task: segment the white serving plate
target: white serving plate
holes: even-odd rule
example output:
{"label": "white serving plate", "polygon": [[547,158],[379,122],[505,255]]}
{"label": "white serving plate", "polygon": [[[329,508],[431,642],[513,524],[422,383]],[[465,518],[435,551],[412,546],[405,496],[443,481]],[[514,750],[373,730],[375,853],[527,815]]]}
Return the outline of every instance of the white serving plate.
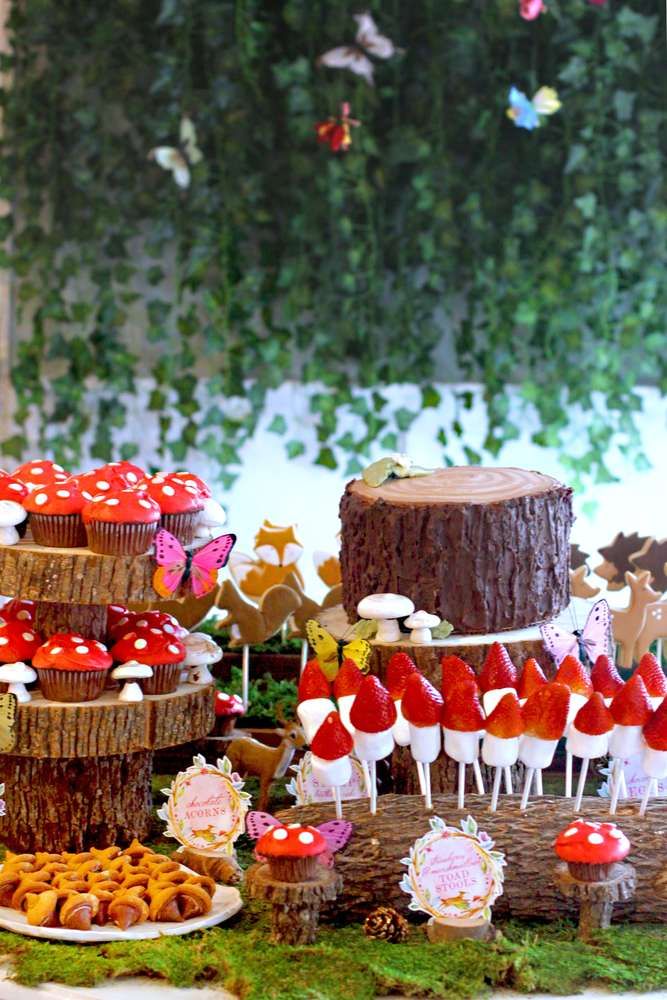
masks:
{"label": "white serving plate", "polygon": [[[182,935],[214,926],[230,918],[242,908],[243,903],[239,890],[233,887],[218,885],[212,898],[212,907],[207,915],[181,922],[157,922],[145,921],[124,931],[112,924],[101,926],[94,925],[88,932],[60,927],[33,926],[28,923],[25,913],[9,907],[0,907],[0,928],[29,936],[58,941],[82,943],[99,943],[115,941],[128,941],[158,938],[162,936]],[[198,874],[181,865],[184,870],[193,875]]]}

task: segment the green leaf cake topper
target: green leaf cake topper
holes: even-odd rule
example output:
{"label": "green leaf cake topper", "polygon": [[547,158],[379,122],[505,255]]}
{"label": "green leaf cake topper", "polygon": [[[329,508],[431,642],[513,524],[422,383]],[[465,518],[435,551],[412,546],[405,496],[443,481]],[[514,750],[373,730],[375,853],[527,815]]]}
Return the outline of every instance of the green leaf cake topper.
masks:
{"label": "green leaf cake topper", "polygon": [[422,477],[430,474],[435,470],[415,465],[408,455],[395,453],[389,456],[384,457],[372,463],[363,470],[362,477],[365,483],[370,487],[377,488],[390,478],[401,478]]}

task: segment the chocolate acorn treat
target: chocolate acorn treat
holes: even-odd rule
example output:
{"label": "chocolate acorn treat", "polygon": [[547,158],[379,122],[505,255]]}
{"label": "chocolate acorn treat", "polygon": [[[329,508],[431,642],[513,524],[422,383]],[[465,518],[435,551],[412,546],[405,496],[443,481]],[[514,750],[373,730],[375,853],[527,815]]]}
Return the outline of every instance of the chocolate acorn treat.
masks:
{"label": "chocolate acorn treat", "polygon": [[82,515],[87,534],[88,544],[92,551],[104,554],[117,555],[138,555],[146,553],[150,548],[159,525],[160,517],[160,507],[145,492],[133,489],[122,489],[97,498],[89,502],[84,506]]}
{"label": "chocolate acorn treat", "polygon": [[45,699],[62,702],[82,702],[96,700],[104,690],[108,671],[112,664],[112,658],[105,645],[98,641],[84,638],[78,634],[66,633],[55,633],[34,653],[33,666],[37,670],[40,687]]}
{"label": "chocolate acorn treat", "polygon": [[178,688],[183,661],[185,657],[185,646],[177,637],[159,628],[141,628],[137,626],[124,634],[112,647],[111,654],[118,663],[125,663],[131,660],[152,666],[154,675],[143,682],[143,690],[145,694],[152,695],[171,693]]}
{"label": "chocolate acorn treat", "polygon": [[75,479],[69,479],[64,482],[47,485],[33,490],[23,503],[30,516],[30,524],[34,541],[41,546],[70,548],[87,546],[87,538],[81,515],[85,502]]}
{"label": "chocolate acorn treat", "polygon": [[194,482],[190,484],[173,474],[154,476],[144,481],[148,495],[158,504],[161,512],[161,526],[178,538],[183,545],[189,545],[194,541],[198,518],[204,506],[199,487]]}

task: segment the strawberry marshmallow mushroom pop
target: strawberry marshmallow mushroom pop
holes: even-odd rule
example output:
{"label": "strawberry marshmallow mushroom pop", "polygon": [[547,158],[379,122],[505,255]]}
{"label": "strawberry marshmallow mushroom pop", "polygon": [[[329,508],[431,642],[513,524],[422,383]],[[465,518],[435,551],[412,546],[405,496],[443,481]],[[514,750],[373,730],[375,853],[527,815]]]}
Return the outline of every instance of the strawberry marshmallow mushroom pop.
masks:
{"label": "strawberry marshmallow mushroom pop", "polygon": [[602,696],[607,707],[622,688],[625,683],[618,672],[615,665],[609,656],[605,654],[600,654],[597,658],[591,672],[591,680],[594,691],[599,692]]}
{"label": "strawberry marshmallow mushroom pop", "polygon": [[[393,736],[396,744],[401,747],[410,746],[410,726],[402,711],[402,700],[408,678],[417,671],[416,665],[410,656],[404,652],[397,652],[391,656],[387,664],[385,680],[387,688],[394,702],[397,714],[397,718],[392,730]],[[421,761],[416,762],[420,794],[425,795],[426,791],[423,765]]]}
{"label": "strawberry marshmallow mushroom pop", "polygon": [[663,700],[644,726],[643,735],[645,746],[642,757],[642,767],[648,779],[640,806],[640,815],[644,816],[650,796],[658,793],[658,781],[667,777],[667,700]]}
{"label": "strawberry marshmallow mushroom pop", "polygon": [[[579,711],[586,703],[594,691],[589,677],[580,660],[572,655],[566,655],[560,664],[553,681],[563,684],[570,689],[570,698],[567,723],[568,730]],[[572,776],[573,760],[572,753],[566,748],[565,797],[570,798],[572,794]]]}
{"label": "strawberry marshmallow mushroom pop", "polygon": [[354,736],[354,728],[350,721],[350,711],[364,676],[361,671],[353,660],[345,658],[334,679],[333,686],[334,696],[336,700],[341,723]]}
{"label": "strawberry marshmallow mushroom pop", "polygon": [[350,720],[355,730],[354,743],[357,756],[370,764],[370,803],[371,813],[375,814],[377,810],[377,781],[376,762],[391,754],[394,744],[392,729],[396,721],[396,709],[390,694],[377,677],[368,674],[363,679],[350,713]]}
{"label": "strawberry marshmallow mushroom pop", "polygon": [[570,758],[576,756],[582,759],[574,808],[577,813],[580,809],[590,760],[605,756],[608,750],[609,734],[613,729],[614,721],[612,716],[604,702],[603,696],[598,692],[594,692],[586,703],[579,710],[568,731],[566,742],[566,751]]}
{"label": "strawberry marshmallow mushroom pop", "polygon": [[299,680],[298,691],[297,715],[303,728],[307,743],[311,743],[312,739],[323,721],[330,712],[334,711],[336,707],[330,696],[330,686],[317,661],[313,659],[307,663]]}
{"label": "strawberry marshmallow mushroom pop", "polygon": [[525,810],[528,802],[535,771],[550,766],[559,740],[565,733],[567,722],[570,697],[570,689],[562,684],[551,682],[535,691],[527,700],[522,710],[524,725],[524,734],[521,739],[518,758],[527,768],[520,809]]}
{"label": "strawberry marshmallow mushroom pop", "polygon": [[609,754],[612,759],[611,774],[611,791],[610,814],[615,814],[621,792],[623,771],[623,759],[641,752],[644,746],[642,731],[651,714],[651,706],[644,682],[639,674],[635,673],[614,698],[610,706],[610,711],[615,723],[609,739]]}
{"label": "strawberry marshmallow mushroom pop", "polygon": [[643,680],[648,694],[652,709],[656,710],[667,695],[667,680],[663,671],[656,657],[651,653],[647,651],[641,658],[635,671]]}
{"label": "strawberry marshmallow mushroom pop", "polygon": [[480,737],[484,732],[484,715],[479,698],[477,685],[474,680],[464,680],[451,690],[444,704],[441,723],[444,735],[444,752],[459,764],[459,799],[462,809],[461,794],[461,771],[463,767],[463,788],[465,788],[465,765],[472,764],[478,792],[482,796],[485,790],[478,758]]}
{"label": "strawberry marshmallow mushroom pop", "polygon": [[[486,720],[486,730],[482,744],[482,759],[486,765],[495,766],[495,770],[490,811],[495,812],[497,808],[500,786],[501,774],[506,773],[518,759],[520,740],[524,727],[521,708],[515,692],[508,692],[501,699]],[[459,793],[459,808],[462,808],[461,797]]]}
{"label": "strawberry marshmallow mushroom pop", "polygon": [[[530,695],[540,687],[544,686],[548,683],[547,679],[538,662],[534,657],[529,657],[525,662],[523,666],[521,675],[518,683],[517,690],[520,705],[522,706]],[[541,796],[543,794],[542,777],[542,770],[538,769],[536,773],[536,793]]]}
{"label": "strawberry marshmallow mushroom pop", "polygon": [[311,757],[313,776],[322,784],[333,789],[337,818],[342,820],[342,806],[340,788],[349,782],[351,775],[350,753],[353,747],[353,738],[344,726],[338,712],[332,711],[324,720],[317,731],[311,743]]}
{"label": "strawberry marshmallow mushroom pop", "polygon": [[506,693],[516,692],[517,684],[517,671],[505,647],[498,642],[494,642],[490,647],[479,675],[478,682],[483,695],[482,702],[487,717]]}
{"label": "strawberry marshmallow mushroom pop", "polygon": [[403,713],[409,725],[411,754],[416,762],[423,765],[425,807],[430,810],[432,806],[430,766],[438,757],[441,747],[440,719],[444,702],[442,697],[435,687],[418,672],[413,672],[408,678],[402,700]]}

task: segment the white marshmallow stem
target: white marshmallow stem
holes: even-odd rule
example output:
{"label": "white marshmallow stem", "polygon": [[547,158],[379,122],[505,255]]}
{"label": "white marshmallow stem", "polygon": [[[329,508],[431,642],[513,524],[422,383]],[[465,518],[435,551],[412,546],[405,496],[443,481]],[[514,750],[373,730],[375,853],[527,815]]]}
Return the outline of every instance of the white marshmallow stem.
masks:
{"label": "white marshmallow stem", "polygon": [[335,804],[336,818],[341,819],[343,818],[342,807],[341,794],[339,786],[333,786],[333,795]]}
{"label": "white marshmallow stem", "polygon": [[418,760],[425,764],[429,764],[435,761],[440,753],[441,745],[441,730],[439,724],[431,726],[417,726],[410,723],[410,748],[413,759]]}
{"label": "white marshmallow stem", "polygon": [[511,774],[511,770],[510,766],[506,765],[503,768],[505,788],[506,794],[511,795],[513,794],[512,778]]}
{"label": "white marshmallow stem", "polygon": [[609,737],[608,749],[612,758],[627,758],[643,751],[644,745],[642,734],[642,726],[628,725],[622,725],[618,724],[614,726]]}
{"label": "white marshmallow stem", "polygon": [[376,760],[372,760],[370,763],[371,797],[370,795],[370,811],[372,815],[375,815],[377,811],[377,783],[376,764]]}
{"label": "white marshmallow stem", "polygon": [[524,811],[527,807],[528,801],[535,772],[535,767],[528,767],[526,774],[522,797],[520,807],[520,811]]}
{"label": "white marshmallow stem", "polygon": [[650,778],[647,782],[641,802],[639,813],[642,818],[645,814],[649,799],[654,792],[657,794],[657,779]]}
{"label": "white marshmallow stem", "polygon": [[466,765],[462,762],[458,762],[458,809],[462,811],[464,807],[465,791],[465,773]]}
{"label": "white marshmallow stem", "polygon": [[573,768],[573,756],[571,750],[566,750],[566,759],[565,782],[565,798],[572,798]]}
{"label": "white marshmallow stem", "polygon": [[570,692],[570,696],[566,724],[566,733],[573,722],[580,709],[587,703],[589,697],[576,693]]}
{"label": "white marshmallow stem", "polygon": [[518,737],[506,738],[498,737],[491,733],[487,732],[484,736],[481,750],[482,760],[489,766],[498,766],[513,765],[517,761],[520,745],[520,741]]}
{"label": "white marshmallow stem", "polygon": [[476,756],[472,763],[473,771],[478,794],[483,796],[485,793],[485,787],[479,761]]}
{"label": "white marshmallow stem", "polygon": [[402,699],[398,699],[393,702],[396,708],[397,718],[392,728],[392,734],[397,745],[400,746],[409,746],[411,737],[410,734],[410,725],[403,715],[401,707],[402,703]]}
{"label": "white marshmallow stem", "polygon": [[541,738],[526,734],[521,738],[518,758],[527,768],[537,769],[548,768],[551,764],[556,748],[558,744],[558,740],[545,740]]}
{"label": "white marshmallow stem", "polygon": [[311,761],[313,776],[316,780],[326,787],[339,787],[348,783],[351,777],[351,764],[349,756],[345,755],[339,758],[332,760],[326,760],[311,754]]}
{"label": "white marshmallow stem", "polygon": [[392,753],[394,742],[391,729],[375,733],[366,733],[361,730],[357,729],[354,736],[355,747],[357,754],[361,759],[366,760],[370,763],[375,762],[388,756]]}
{"label": "white marshmallow stem", "polygon": [[309,745],[324,720],[336,707],[331,699],[325,698],[311,698],[299,703],[297,707],[297,715],[304,731],[306,741]]}
{"label": "white marshmallow stem", "polygon": [[444,750],[447,755],[458,762],[462,762],[466,764],[474,764],[478,757],[479,751],[479,734],[477,731],[471,732],[454,730],[447,728],[443,728],[444,742]]}
{"label": "white marshmallow stem", "polygon": [[646,775],[654,779],[664,779],[667,775],[667,751],[653,749],[647,745],[644,750],[642,758],[642,767]]}
{"label": "white marshmallow stem", "polygon": [[609,733],[594,735],[584,733],[578,730],[573,724],[568,731],[566,742],[566,751],[577,757],[593,759],[607,755],[609,745]]}
{"label": "white marshmallow stem", "polygon": [[582,760],[577,789],[576,797],[574,807],[574,812],[579,812],[581,808],[589,764],[589,758],[584,757]]}
{"label": "white marshmallow stem", "polygon": [[490,807],[490,811],[496,812],[499,798],[503,769],[500,767],[496,767],[495,770],[492,790],[492,794]]}

